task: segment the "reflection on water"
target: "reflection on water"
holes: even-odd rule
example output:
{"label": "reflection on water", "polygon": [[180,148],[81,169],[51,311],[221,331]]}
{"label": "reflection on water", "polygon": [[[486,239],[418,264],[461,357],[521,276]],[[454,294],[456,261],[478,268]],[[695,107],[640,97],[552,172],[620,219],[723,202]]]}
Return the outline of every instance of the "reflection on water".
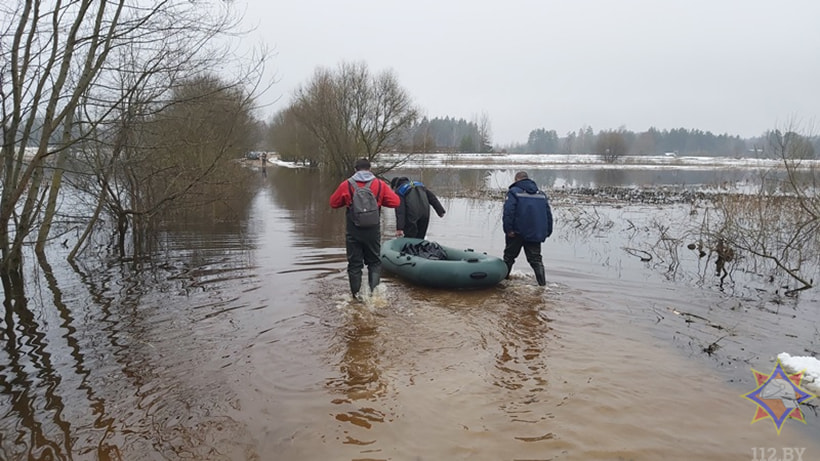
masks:
{"label": "reflection on water", "polygon": [[[757,170],[736,168],[724,169],[676,169],[604,168],[588,169],[570,168],[558,166],[549,167],[528,165],[520,168],[528,171],[530,177],[540,186],[547,189],[583,189],[609,187],[683,187],[689,188],[700,187],[715,188],[730,185],[737,187],[758,183],[762,173]],[[501,191],[506,190],[513,181],[518,168],[502,168],[500,169],[446,169],[430,170],[408,169],[396,173],[420,179],[435,191],[448,194],[487,189]]]}
{"label": "reflection on water", "polygon": [[[42,260],[34,274],[30,298],[4,317],[0,335],[0,459],[142,460],[147,459],[247,460],[564,459],[749,459],[753,447],[806,447],[804,459],[820,459],[820,450],[812,438],[820,426],[816,413],[807,410],[807,426],[786,423],[780,437],[766,421],[750,425],[755,409],[740,395],[754,389],[752,368],[767,369],[777,352],[818,353],[816,294],[779,303],[763,302],[715,289],[696,258],[684,253],[671,276],[621,250],[624,246],[640,247],[645,238],[626,224],[625,218],[639,229],[649,226],[659,210],[648,207],[596,210],[602,225],[585,234],[560,228],[544,247],[549,285],[539,289],[526,266],[515,266],[512,278],[489,290],[458,292],[418,288],[388,275],[373,298],[362,304],[349,299],[345,269],[343,210],[330,210],[326,200],[336,184],[311,171],[270,167],[251,171],[262,186],[227,209],[166,223],[155,259],[137,266],[112,263],[72,268]],[[500,255],[504,244],[500,226],[501,201],[450,198],[446,192],[497,182],[503,189],[514,172],[460,170],[413,172],[444,198],[448,214],[431,222],[430,238]],[[550,174],[578,184],[593,180],[537,170],[537,180],[550,185]],[[594,181],[628,181],[632,172],[620,179],[608,173]],[[393,217],[386,214],[384,238],[393,231]],[[715,341],[720,346],[709,356],[701,350]],[[686,212],[668,215],[667,220],[684,219]]]}
{"label": "reflection on water", "polygon": [[[378,319],[366,308],[350,310],[347,321],[339,333],[342,341],[343,352],[339,365],[340,376],[329,379],[326,385],[332,390],[340,392],[344,397],[332,400],[336,404],[351,404],[356,400],[376,401],[387,393],[386,383],[381,376],[380,363],[381,357]],[[358,405],[352,411],[337,414],[335,419],[370,429],[373,423],[384,422],[385,415],[365,403],[364,406]]]}
{"label": "reflection on water", "polygon": [[[682,191],[732,191],[744,193],[758,193],[765,177],[768,192],[791,189],[785,181],[787,175],[782,169],[766,170],[738,168],[727,168],[723,169],[690,167],[683,169],[665,168],[659,169],[631,167],[626,165],[616,165],[611,168],[590,168],[558,166],[528,165],[517,168],[432,169],[428,170],[406,169],[395,173],[420,179],[438,193],[463,195],[472,191],[485,191],[504,192],[514,181],[514,175],[520,169],[526,170],[532,179],[544,189],[556,191],[588,191],[594,189],[618,188],[639,189],[643,188]],[[813,171],[801,170],[795,172],[794,180],[799,183],[814,184]]]}
{"label": "reflection on water", "polygon": [[[547,304],[542,290],[525,280],[489,291],[456,293],[426,290],[404,285],[401,281],[388,278],[373,299],[365,304],[351,302],[339,294],[338,280],[319,282],[319,291],[328,302],[316,311],[336,327],[327,349],[326,364],[333,371],[325,381],[336,424],[323,428],[321,423],[309,437],[324,440],[336,440],[340,445],[312,447],[309,456],[304,454],[306,439],[294,440],[284,453],[290,459],[423,459],[459,458],[485,450],[488,457],[510,450],[509,443],[529,443],[547,438],[538,425],[550,418],[547,409],[556,403],[547,396],[548,374],[545,347],[550,341],[547,314],[535,307]],[[461,440],[441,435],[462,432],[466,438]]]}

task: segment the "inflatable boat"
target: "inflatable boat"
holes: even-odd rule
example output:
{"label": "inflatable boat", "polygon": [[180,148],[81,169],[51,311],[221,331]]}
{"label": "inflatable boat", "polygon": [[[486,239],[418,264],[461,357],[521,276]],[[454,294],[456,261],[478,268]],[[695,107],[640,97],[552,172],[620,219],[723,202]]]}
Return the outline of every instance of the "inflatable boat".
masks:
{"label": "inflatable boat", "polygon": [[387,271],[407,281],[420,285],[436,288],[465,289],[490,287],[497,284],[507,276],[507,267],[502,259],[469,249],[464,250],[442,245],[427,240],[403,237],[382,242],[381,253],[382,268]]}

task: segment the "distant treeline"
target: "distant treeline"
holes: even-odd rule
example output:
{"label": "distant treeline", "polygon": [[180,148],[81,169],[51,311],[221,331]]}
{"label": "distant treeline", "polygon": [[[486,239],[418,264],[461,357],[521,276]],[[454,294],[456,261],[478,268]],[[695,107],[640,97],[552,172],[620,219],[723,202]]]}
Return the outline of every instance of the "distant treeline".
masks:
{"label": "distant treeline", "polygon": [[425,117],[419,122],[409,127],[402,148],[414,152],[441,152],[482,153],[493,152],[489,130],[489,125],[485,118],[483,122],[469,122],[464,119],[459,119],[447,117],[429,119]]}
{"label": "distant treeline", "polygon": [[[785,136],[777,131],[768,132],[759,137],[746,139],[728,134],[716,135],[708,131],[680,128],[668,130],[660,130],[654,127],[638,133],[621,128],[617,130],[605,130],[595,133],[591,127],[584,127],[560,137],[555,130],[547,130],[543,128],[532,130],[526,143],[497,147],[496,150],[509,153],[548,154],[593,154],[614,156],[627,155],[655,155],[664,154],[739,157],[757,156],[764,157],[776,154],[771,147],[772,136],[779,137]],[[820,152],[820,137],[804,137],[795,133],[785,133],[786,137],[791,136],[800,138],[807,143],[807,148],[803,149],[806,158],[815,158],[815,152]]]}
{"label": "distant treeline", "polygon": [[[543,128],[535,129],[530,132],[526,143],[517,143],[504,146],[493,146],[488,121],[479,122],[447,117],[425,118],[409,128],[399,148],[406,151],[423,153],[442,152],[465,153],[482,153],[497,152],[531,154],[593,154],[613,158],[623,155],[661,155],[666,154],[729,157],[773,157],[778,153],[771,146],[772,136],[784,136],[779,131],[770,131],[758,137],[745,139],[737,135],[721,134],[695,129],[676,128],[672,130],[652,128],[642,132],[636,132],[624,129],[595,131],[587,126],[560,137],[556,131]],[[805,158],[815,158],[815,153],[820,151],[820,136],[807,137],[794,133],[785,133],[804,140],[808,146],[803,150]]]}
{"label": "distant treeline", "polygon": [[475,117],[470,121],[449,116],[431,118],[423,117],[392,71],[372,73],[365,62],[342,62],[334,68],[318,67],[313,77],[295,91],[288,106],[276,114],[266,123],[259,121],[258,149],[275,151],[281,159],[329,169],[341,177],[347,175],[356,158],[363,157],[376,160],[381,153],[391,152],[414,153],[482,153],[497,152],[539,154],[597,155],[604,160],[613,162],[623,155],[662,155],[666,154],[735,157],[764,157],[815,158],[815,152],[820,151],[820,138],[803,133],[791,126],[786,129],[769,131],[756,138],[743,139],[739,136],[685,128],[663,129],[652,127],[639,133],[622,127],[595,132],[589,125],[561,135],[554,129],[540,128],[531,130],[525,142],[501,146],[493,143],[488,114]]}

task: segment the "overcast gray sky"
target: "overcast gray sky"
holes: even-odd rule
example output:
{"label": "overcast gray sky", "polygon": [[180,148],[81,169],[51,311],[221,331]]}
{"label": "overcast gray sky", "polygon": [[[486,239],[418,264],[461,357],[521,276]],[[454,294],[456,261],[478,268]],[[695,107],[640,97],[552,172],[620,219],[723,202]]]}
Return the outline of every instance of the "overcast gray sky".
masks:
{"label": "overcast gray sky", "polygon": [[317,67],[334,67],[343,61],[365,61],[373,73],[391,68],[423,113],[431,118],[447,116],[474,120],[484,113],[490,118],[495,145],[526,141],[530,131],[537,128],[555,129],[560,136],[588,125],[596,131],[621,127],[638,132],[654,126],[660,129],[686,128],[751,137],[794,120],[814,132],[820,109],[820,0],[446,0],[292,0],[238,0],[235,5],[246,8],[245,25],[257,27],[250,40],[267,44],[275,53],[270,66],[278,81],[263,98],[264,103],[280,99],[267,110],[268,115],[286,106],[294,88],[310,79]]}

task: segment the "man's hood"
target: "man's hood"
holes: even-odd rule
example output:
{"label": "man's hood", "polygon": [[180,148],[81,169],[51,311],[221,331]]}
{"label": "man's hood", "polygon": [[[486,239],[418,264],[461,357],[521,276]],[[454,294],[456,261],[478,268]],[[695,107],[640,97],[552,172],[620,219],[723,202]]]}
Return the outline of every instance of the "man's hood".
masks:
{"label": "man's hood", "polygon": [[517,181],[512,184],[509,188],[516,187],[521,188],[526,192],[530,194],[534,194],[534,193],[538,192],[538,187],[536,183],[532,180],[528,178]]}
{"label": "man's hood", "polygon": [[409,178],[405,177],[395,177],[391,180],[390,184],[392,189],[396,190],[402,185],[409,182]]}
{"label": "man's hood", "polygon": [[364,170],[360,170],[355,173],[352,177],[355,181],[360,182],[366,182],[371,180],[375,178],[375,175],[370,171]]}

